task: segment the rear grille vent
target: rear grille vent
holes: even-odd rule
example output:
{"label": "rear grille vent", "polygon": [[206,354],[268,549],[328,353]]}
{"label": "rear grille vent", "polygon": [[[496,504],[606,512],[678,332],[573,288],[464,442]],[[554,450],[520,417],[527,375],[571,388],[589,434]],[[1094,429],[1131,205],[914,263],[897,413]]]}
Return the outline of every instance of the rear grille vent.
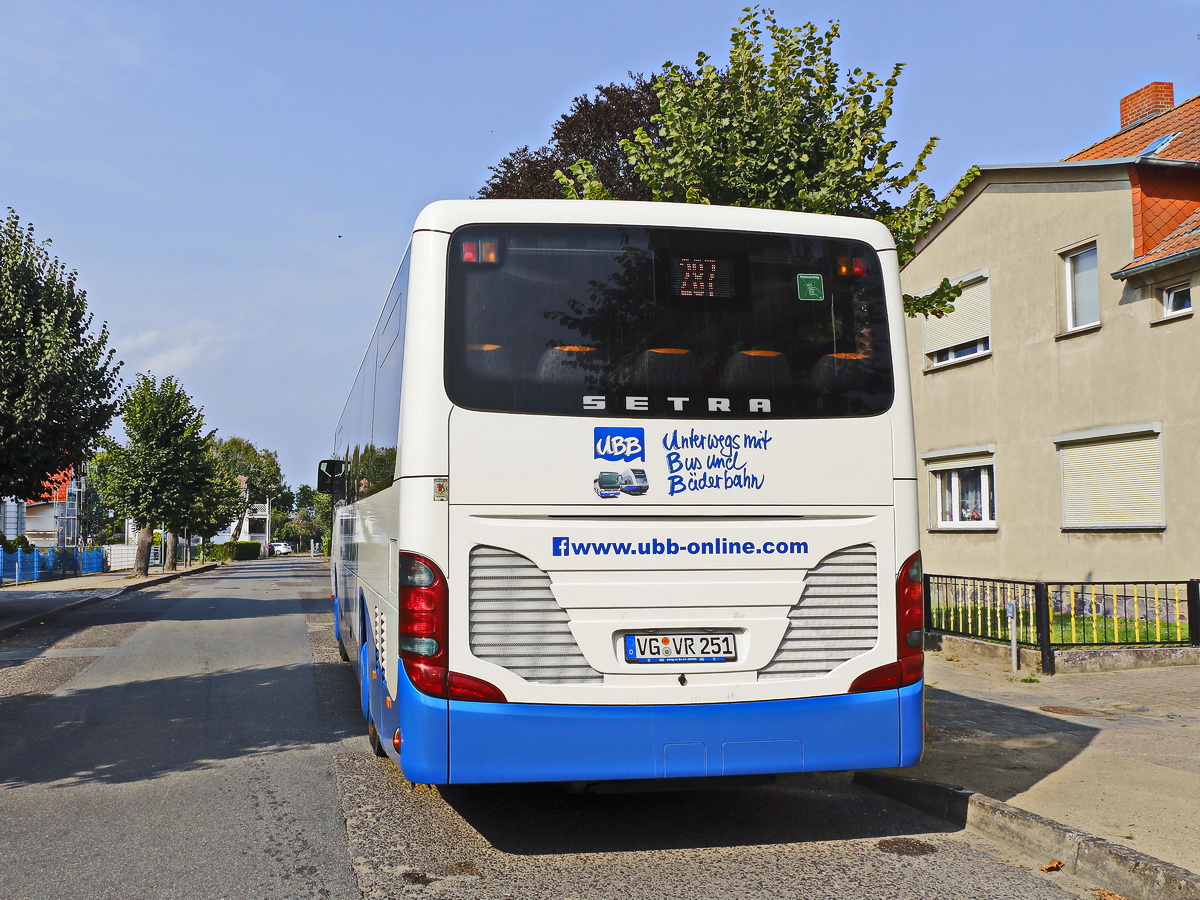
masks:
{"label": "rear grille vent", "polygon": [[477,545],[470,553],[469,619],[470,649],[475,656],[503,667],[529,682],[541,684],[600,684],[604,677],[588,665],[569,628],[569,616],[554,598],[549,575],[527,558],[503,549]]}
{"label": "rear grille vent", "polygon": [[770,663],[759,672],[760,680],[811,678],[825,675],[839,665],[872,649],[878,639],[878,585],[876,553],[872,545],[864,544],[841,549],[825,557],[808,572],[800,599],[789,612],[789,624],[779,647]]}

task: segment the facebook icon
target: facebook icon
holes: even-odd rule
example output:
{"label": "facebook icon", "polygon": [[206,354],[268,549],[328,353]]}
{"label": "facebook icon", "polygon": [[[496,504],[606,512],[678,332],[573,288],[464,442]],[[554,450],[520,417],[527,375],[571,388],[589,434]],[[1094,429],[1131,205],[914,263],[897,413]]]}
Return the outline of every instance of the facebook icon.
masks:
{"label": "facebook icon", "polygon": [[569,555],[569,542],[567,537],[556,537],[552,539],[552,551],[554,556],[564,556]]}

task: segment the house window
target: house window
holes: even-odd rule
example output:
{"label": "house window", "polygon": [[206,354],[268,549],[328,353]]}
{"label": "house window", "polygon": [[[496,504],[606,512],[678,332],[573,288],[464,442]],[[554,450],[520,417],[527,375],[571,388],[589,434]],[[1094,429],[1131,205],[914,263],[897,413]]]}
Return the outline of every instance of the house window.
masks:
{"label": "house window", "polygon": [[1094,244],[1081,250],[1068,254],[1064,258],[1066,266],[1067,313],[1067,329],[1072,330],[1098,324],[1100,320],[1099,309],[1099,294],[1097,249]]}
{"label": "house window", "polygon": [[989,445],[923,455],[930,474],[930,486],[931,528],[936,529],[976,529],[993,530],[997,527],[994,469],[992,462],[994,447]]}
{"label": "house window", "polygon": [[1163,291],[1163,315],[1169,315],[1182,312],[1191,309],[1190,284],[1183,284],[1168,288]]}
{"label": "house window", "polygon": [[939,365],[959,359],[988,351],[990,347],[990,338],[984,338],[980,340],[968,342],[951,347],[935,351],[927,356],[930,365]]}
{"label": "house window", "polygon": [[1156,423],[1058,435],[1053,439],[1059,448],[1062,488],[1062,520],[1064,530],[1159,529],[1165,527],[1165,509],[1160,432],[1162,427]]}
{"label": "house window", "polygon": [[994,528],[996,524],[993,468],[990,464],[935,471],[933,475],[936,487],[936,528]]}
{"label": "house window", "polygon": [[925,368],[930,368],[990,351],[990,292],[987,272],[975,272],[960,279],[963,286],[961,295],[954,303],[954,311],[940,318],[932,317],[923,320],[923,349],[925,356]]}

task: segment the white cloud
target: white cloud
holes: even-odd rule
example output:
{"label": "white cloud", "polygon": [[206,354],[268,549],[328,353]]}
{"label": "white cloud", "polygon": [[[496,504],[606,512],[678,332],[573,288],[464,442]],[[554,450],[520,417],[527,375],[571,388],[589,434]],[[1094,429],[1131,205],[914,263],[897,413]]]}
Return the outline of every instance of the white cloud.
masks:
{"label": "white cloud", "polygon": [[188,390],[189,381],[204,380],[216,369],[233,363],[238,355],[238,348],[247,341],[240,339],[227,328],[218,326],[206,320],[194,319],[186,322],[172,323],[169,328],[143,330],[127,337],[115,335],[112,341],[119,357],[125,361],[125,374],[129,377],[134,373],[149,372],[157,377],[174,376]]}
{"label": "white cloud", "polygon": [[127,73],[146,73],[160,68],[153,62],[152,42],[147,39],[144,18],[135,20],[139,34],[130,23],[116,23],[95,6],[79,2],[14,4],[6,8],[0,36],[0,117],[13,121],[28,122],[56,119],[66,107],[78,107],[81,98],[104,98],[118,89],[112,78]]}

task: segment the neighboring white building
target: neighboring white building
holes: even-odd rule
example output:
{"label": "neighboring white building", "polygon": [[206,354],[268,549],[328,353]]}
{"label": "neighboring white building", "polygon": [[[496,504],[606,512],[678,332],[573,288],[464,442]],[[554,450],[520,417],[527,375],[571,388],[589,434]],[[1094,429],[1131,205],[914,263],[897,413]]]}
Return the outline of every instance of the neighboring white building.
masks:
{"label": "neighboring white building", "polygon": [[[250,508],[242,518],[242,526],[239,541],[258,541],[264,545],[269,541],[268,526],[269,504],[252,504]],[[211,543],[222,544],[231,540],[236,520],[220,531],[212,538]]]}
{"label": "neighboring white building", "polygon": [[944,276],[965,284],[954,313],[941,319],[909,319],[908,328],[918,455],[925,471],[921,482],[925,571],[988,578],[1096,581],[1131,579],[1185,580],[1196,577],[1200,524],[1200,399],[1194,365],[1200,351],[1200,318],[1193,318],[1192,293],[1200,291],[1200,96],[1175,105],[1171,85],[1156,82],[1123,99],[1121,131],[1062,161],[1035,165],[986,166],[954,210],[933,228],[901,275],[906,292],[919,295],[933,289]]}
{"label": "neighboring white building", "polygon": [[23,532],[33,546],[44,548],[77,546],[79,535],[79,503],[80,487],[72,469],[68,469],[46,482],[46,499],[25,501],[25,520]]}
{"label": "neighboring white building", "polygon": [[24,501],[10,498],[0,500],[0,532],[6,539],[10,540],[26,532],[26,505]]}

